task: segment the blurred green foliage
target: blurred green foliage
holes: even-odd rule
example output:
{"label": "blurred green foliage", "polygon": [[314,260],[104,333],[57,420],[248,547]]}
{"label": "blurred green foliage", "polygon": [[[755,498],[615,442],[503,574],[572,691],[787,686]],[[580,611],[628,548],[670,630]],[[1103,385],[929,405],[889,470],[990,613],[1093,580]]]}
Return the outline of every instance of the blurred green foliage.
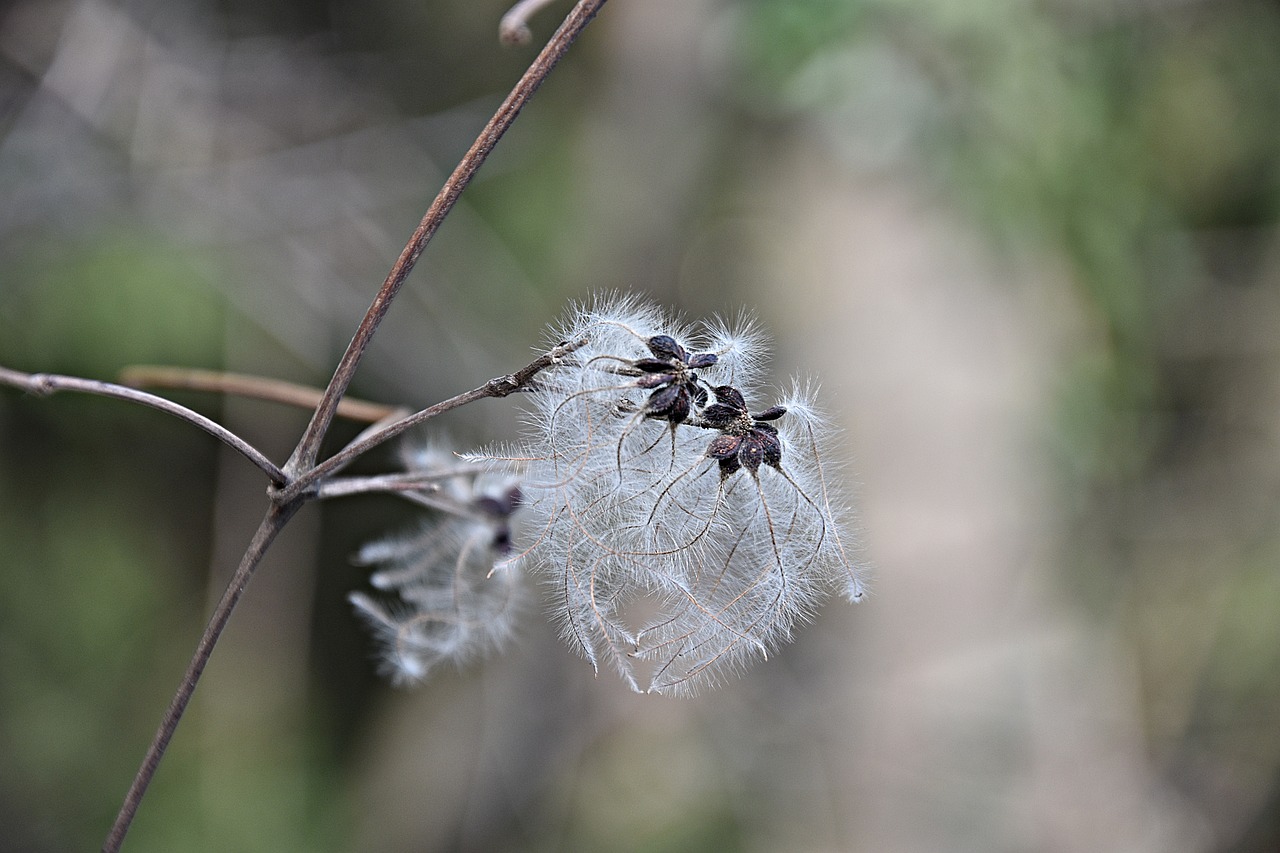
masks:
{"label": "blurred green foliage", "polygon": [[1028,253],[1063,264],[1089,323],[1049,421],[1071,519],[1064,585],[1084,595],[1097,617],[1127,624],[1139,653],[1151,746],[1174,780],[1214,814],[1255,785],[1272,794],[1237,843],[1224,839],[1223,849],[1274,850],[1280,770],[1280,601],[1276,597],[1280,566],[1280,437],[1272,388],[1278,364],[1276,228],[1280,212],[1280,11],[1274,3],[1039,4],[813,0],[749,0],[739,6],[740,97],[746,108],[775,120],[818,124],[856,169],[915,172],[1015,258]]}
{"label": "blurred green foliage", "polygon": [[0,358],[7,364],[33,365],[33,369],[111,379],[120,368],[136,364],[218,365],[221,361],[225,325],[223,304],[208,285],[212,274],[191,252],[168,246],[145,235],[114,232],[93,236],[81,242],[28,249],[10,265],[11,284],[0,292],[0,313],[8,319],[6,333],[0,344]]}
{"label": "blurred green foliage", "polygon": [[1248,256],[1261,250],[1280,211],[1277,148],[1280,131],[1279,15],[1273,3],[1251,2],[1089,8],[1067,4],[1054,8],[992,0],[970,3],[906,3],[895,0],[754,0],[743,4],[740,32],[744,100],[782,116],[804,115],[844,137],[885,136],[906,140],[894,165],[921,169],[1012,252],[1045,252],[1070,264],[1071,276],[1105,333],[1096,352],[1081,353],[1076,381],[1064,393],[1062,461],[1083,481],[1109,481],[1143,470],[1175,428],[1163,352],[1170,336],[1185,334],[1204,290],[1252,283],[1215,278],[1214,260],[1198,242],[1198,231],[1253,228],[1236,250]]}

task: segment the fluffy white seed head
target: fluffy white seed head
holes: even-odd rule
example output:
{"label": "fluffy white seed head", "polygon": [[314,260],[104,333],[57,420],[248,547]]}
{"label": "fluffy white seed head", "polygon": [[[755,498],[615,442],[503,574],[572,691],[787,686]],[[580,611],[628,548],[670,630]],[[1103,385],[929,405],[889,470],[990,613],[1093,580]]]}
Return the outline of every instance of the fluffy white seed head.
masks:
{"label": "fluffy white seed head", "polygon": [[[624,298],[575,309],[554,335],[559,339],[587,339],[571,361],[544,378],[534,397],[524,444],[510,455],[523,459],[524,486],[530,500],[532,541],[525,546],[546,577],[564,635],[594,666],[611,665],[636,689],[686,694],[711,684],[788,639],[794,629],[834,588],[860,599],[861,582],[846,553],[843,509],[825,466],[822,420],[802,389],[790,395],[798,417],[766,412],[759,422],[744,412],[730,425],[714,409],[723,385],[739,389],[749,404],[765,409],[773,402],[755,390],[767,347],[753,324],[688,326],[647,304]],[[721,435],[765,447],[774,435],[782,453],[776,464],[747,464],[731,472],[711,453],[713,440]],[[673,414],[660,403],[687,394],[688,412]],[[674,341],[683,364],[655,365],[674,350],[658,337]]]}
{"label": "fluffy white seed head", "polygon": [[[499,452],[459,456],[430,445],[405,452],[406,467],[423,475],[432,485],[417,498],[440,511],[417,532],[369,544],[358,561],[377,566],[370,584],[397,597],[387,605],[357,592],[351,601],[382,644],[384,666],[398,681],[418,681],[443,660],[461,660],[496,647],[509,635],[515,581],[526,566],[542,579],[563,636],[596,668],[613,668],[634,690],[686,695],[717,683],[780,646],[833,592],[856,602],[864,596],[863,578],[851,552],[849,514],[829,448],[833,440],[813,385],[796,383],[780,398],[762,385],[768,350],[766,339],[750,318],[689,324],[635,297],[607,296],[572,308],[550,335],[551,342],[584,341],[562,361],[539,374],[528,400],[523,440]],[[527,523],[512,541],[511,516],[518,502]]]}
{"label": "fluffy white seed head", "polygon": [[370,627],[380,647],[382,668],[397,683],[421,682],[441,662],[460,663],[498,649],[511,635],[521,594],[518,573],[494,570],[497,563],[509,554],[512,518],[520,495],[510,475],[490,473],[464,463],[440,447],[414,447],[403,454],[408,470],[424,477],[431,487],[417,496],[436,511],[418,530],[366,544],[354,561],[377,567],[370,577],[370,585],[393,596],[383,601],[358,592],[349,596],[354,609]]}

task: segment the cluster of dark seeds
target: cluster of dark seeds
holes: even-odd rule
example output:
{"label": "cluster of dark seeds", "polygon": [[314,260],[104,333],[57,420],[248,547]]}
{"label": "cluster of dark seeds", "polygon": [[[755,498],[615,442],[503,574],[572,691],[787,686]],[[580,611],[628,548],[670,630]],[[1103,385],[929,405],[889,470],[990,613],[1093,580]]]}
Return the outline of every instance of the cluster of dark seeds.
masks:
{"label": "cluster of dark seeds", "polygon": [[[630,361],[630,371],[639,377],[635,385],[651,392],[642,409],[645,417],[668,422],[673,429],[683,423],[720,432],[709,445],[705,456],[719,463],[722,480],[745,468],[754,475],[762,463],[780,469],[782,448],[777,429],[770,423],[786,414],[786,407],[773,406],[757,414],[750,414],[741,391],[729,385],[709,387],[695,371],[715,365],[719,359],[715,353],[690,353],[670,335],[656,335],[645,340],[651,356]],[[708,405],[711,394],[717,402]]]}
{"label": "cluster of dark seeds", "polygon": [[691,354],[672,337],[665,335],[657,335],[647,339],[646,344],[653,357],[635,360],[631,366],[641,374],[636,384],[643,389],[653,389],[644,407],[645,417],[667,421],[674,427],[686,421],[695,407],[701,408],[706,405],[708,398],[707,390],[695,371],[716,365],[719,357],[713,353],[701,353]]}
{"label": "cluster of dark seeds", "polygon": [[509,555],[512,549],[512,538],[510,522],[511,517],[524,500],[519,486],[512,486],[500,497],[483,495],[475,499],[472,504],[473,508],[491,522],[494,530],[490,545],[496,553],[504,556]]}
{"label": "cluster of dark seeds", "polygon": [[839,590],[852,601],[863,598],[863,586],[842,545],[840,493],[822,470],[822,425],[808,388],[795,387],[783,405],[753,404],[768,345],[748,322],[735,329],[718,322],[687,325],[641,300],[621,297],[574,309],[553,337],[582,344],[543,373],[531,390],[525,441],[501,452],[462,456],[431,449],[406,460],[425,485],[418,501],[441,512],[420,531],[367,545],[358,559],[379,567],[370,580],[376,589],[399,595],[389,603],[358,592],[350,600],[382,644],[384,667],[400,682],[420,681],[443,662],[461,661],[496,649],[510,637],[524,568],[546,579],[563,635],[596,668],[612,665],[632,689],[685,696],[711,685],[782,643],[829,593]]}
{"label": "cluster of dark seeds", "polygon": [[754,415],[749,413],[743,395],[735,387],[724,385],[712,389],[717,401],[702,411],[699,425],[718,430],[720,434],[709,445],[706,456],[719,462],[722,480],[745,468],[754,475],[762,463],[780,469],[782,448],[777,429],[769,421],[777,420],[786,413],[786,407],[774,406]]}

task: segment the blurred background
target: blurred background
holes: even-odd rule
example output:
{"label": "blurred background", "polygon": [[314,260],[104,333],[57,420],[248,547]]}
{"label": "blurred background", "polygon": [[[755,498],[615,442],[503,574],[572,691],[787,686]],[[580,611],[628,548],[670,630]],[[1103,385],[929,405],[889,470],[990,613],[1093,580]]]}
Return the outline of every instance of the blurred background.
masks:
{"label": "blurred background", "polygon": [[[406,692],[382,684],[344,595],[366,583],[349,558],[365,540],[414,523],[414,510],[388,497],[354,498],[304,510],[275,547],[232,621],[133,827],[127,850],[342,851],[1277,851],[1280,838],[1280,7],[1275,2],[1188,0],[613,0],[533,101],[427,251],[366,358],[352,393],[420,407],[524,364],[566,302],[606,288],[646,294],[696,316],[752,311],[775,337],[777,377],[816,376],[837,422],[874,592],[865,605],[829,604],[791,645],[721,690],[688,701],[638,696],[573,656],[535,606],[508,653]],[[0,365],[108,379],[130,363],[240,370],[322,386],[381,280],[446,175],[536,50],[498,45],[503,0],[16,0],[0,4]],[[260,473],[185,424],[117,402],[66,395],[40,400],[0,388],[0,852],[97,849],[213,605],[266,506]],[[305,425],[305,414],[264,403],[174,393],[283,461]],[[463,446],[512,437],[518,421],[511,401],[481,401],[439,425]],[[533,21],[539,44],[569,8],[564,0]],[[395,464],[391,450],[364,463],[367,472]]]}

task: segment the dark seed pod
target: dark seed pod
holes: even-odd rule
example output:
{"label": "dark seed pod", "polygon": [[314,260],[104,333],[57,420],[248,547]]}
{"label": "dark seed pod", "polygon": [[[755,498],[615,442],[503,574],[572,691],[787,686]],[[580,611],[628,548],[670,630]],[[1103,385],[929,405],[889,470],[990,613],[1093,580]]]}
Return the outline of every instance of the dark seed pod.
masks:
{"label": "dark seed pod", "polygon": [[765,450],[762,443],[757,436],[752,435],[744,439],[738,453],[738,459],[741,465],[753,473],[757,471],[765,456]]}
{"label": "dark seed pod", "polygon": [[646,416],[655,419],[667,420],[674,426],[687,420],[691,411],[690,396],[683,385],[674,384],[659,388],[650,395],[645,407]]}
{"label": "dark seed pod", "polygon": [[725,429],[740,420],[742,413],[726,405],[717,403],[706,407],[702,413],[702,418],[708,426],[717,429]]}
{"label": "dark seed pod", "polygon": [[473,501],[473,506],[479,511],[495,519],[509,518],[519,506],[523,498],[522,493],[518,486],[513,486],[500,499],[484,494]]}
{"label": "dark seed pod", "polygon": [[757,430],[755,434],[763,449],[763,462],[775,468],[780,468],[782,450],[782,446],[776,432],[771,431]]}
{"label": "dark seed pod", "polygon": [[684,348],[672,337],[665,335],[659,335],[648,338],[647,345],[651,353],[658,359],[675,360],[687,364],[688,356]]}
{"label": "dark seed pod", "polygon": [[718,460],[723,460],[737,454],[742,441],[739,437],[728,435],[721,435],[713,439],[706,452],[707,457]]}
{"label": "dark seed pod", "polygon": [[737,411],[746,412],[746,404],[742,393],[732,386],[725,385],[714,387],[713,392],[718,402],[732,408]]}
{"label": "dark seed pod", "polygon": [[510,528],[506,525],[502,525],[495,530],[491,545],[495,552],[501,555],[505,556],[510,554],[512,550],[512,538]]}
{"label": "dark seed pod", "polygon": [[673,367],[673,361],[654,358],[638,359],[632,365],[637,369],[646,373],[670,373]]}
{"label": "dark seed pod", "polygon": [[719,465],[721,480],[726,479],[736,473],[741,467],[738,455],[734,454],[723,459],[719,460]]}
{"label": "dark seed pod", "polygon": [[681,394],[681,388],[676,385],[667,385],[656,390],[651,394],[645,406],[646,412],[650,417],[665,418],[671,411]]}
{"label": "dark seed pod", "polygon": [[505,502],[489,496],[482,496],[473,501],[473,506],[479,511],[488,516],[495,518],[503,518],[511,513]]}

